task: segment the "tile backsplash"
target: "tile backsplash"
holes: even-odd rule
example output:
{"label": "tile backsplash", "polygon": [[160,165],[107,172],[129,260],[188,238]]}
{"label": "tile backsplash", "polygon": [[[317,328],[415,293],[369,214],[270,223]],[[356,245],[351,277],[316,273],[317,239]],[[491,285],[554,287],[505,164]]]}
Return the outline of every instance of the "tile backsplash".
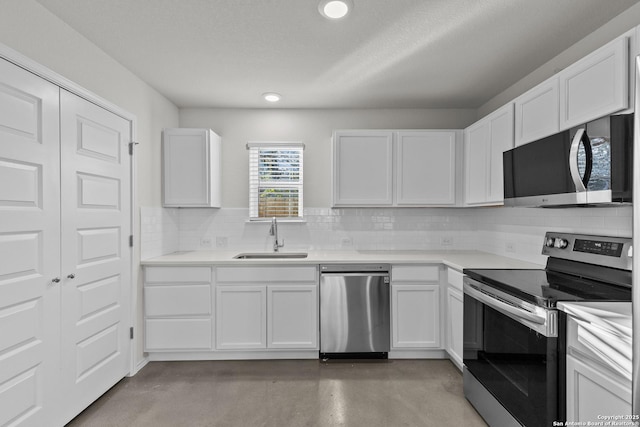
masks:
{"label": "tile backsplash", "polygon": [[[559,231],[631,237],[632,209],[628,206],[623,207],[552,209],[526,208],[352,208],[348,209],[306,208],[304,222],[279,222],[279,236],[285,243],[284,251],[311,250],[479,250],[544,264],[545,259],[540,252],[545,231]],[[248,222],[248,209],[237,208],[209,209],[141,208],[141,252],[144,259],[176,251],[221,249],[244,251],[271,251],[273,239],[269,234],[270,222]]]}

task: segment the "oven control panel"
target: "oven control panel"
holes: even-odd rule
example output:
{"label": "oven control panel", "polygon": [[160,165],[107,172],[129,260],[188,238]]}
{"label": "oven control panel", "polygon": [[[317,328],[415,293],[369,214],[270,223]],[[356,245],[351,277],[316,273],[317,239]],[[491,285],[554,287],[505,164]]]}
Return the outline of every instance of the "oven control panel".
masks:
{"label": "oven control panel", "polygon": [[543,244],[542,254],[554,257],[589,263],[622,269],[631,270],[632,244],[631,238],[584,235],[565,233],[547,232]]}

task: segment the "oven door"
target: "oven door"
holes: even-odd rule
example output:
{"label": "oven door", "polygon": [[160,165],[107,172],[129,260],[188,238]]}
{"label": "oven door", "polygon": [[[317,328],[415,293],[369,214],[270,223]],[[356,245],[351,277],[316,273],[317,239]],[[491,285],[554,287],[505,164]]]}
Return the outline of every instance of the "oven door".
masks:
{"label": "oven door", "polygon": [[[465,276],[464,283],[464,345],[463,358],[466,371],[489,393],[521,424],[527,426],[552,425],[558,416],[557,385],[558,366],[557,343],[557,311],[534,306]],[[474,404],[482,415],[483,409]]]}

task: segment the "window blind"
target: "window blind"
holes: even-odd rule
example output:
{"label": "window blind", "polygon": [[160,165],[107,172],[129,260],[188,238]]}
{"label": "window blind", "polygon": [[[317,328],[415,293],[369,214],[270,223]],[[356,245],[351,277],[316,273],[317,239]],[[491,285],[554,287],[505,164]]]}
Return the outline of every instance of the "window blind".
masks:
{"label": "window blind", "polygon": [[303,215],[303,154],[304,144],[295,142],[254,142],[247,144],[249,150],[250,216],[251,220],[276,217],[281,218],[300,219]]}

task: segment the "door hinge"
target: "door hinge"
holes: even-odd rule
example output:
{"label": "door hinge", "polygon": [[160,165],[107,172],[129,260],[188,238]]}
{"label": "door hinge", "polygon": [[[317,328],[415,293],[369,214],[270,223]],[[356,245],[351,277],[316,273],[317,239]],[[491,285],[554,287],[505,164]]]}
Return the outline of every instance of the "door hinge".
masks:
{"label": "door hinge", "polygon": [[133,339],[134,337],[134,328],[132,327],[130,327],[130,339]]}
{"label": "door hinge", "polygon": [[132,235],[130,235],[129,238],[129,247],[133,247],[134,245],[134,238],[133,240],[134,236]]}
{"label": "door hinge", "polygon": [[137,142],[131,142],[128,144],[129,148],[129,155],[133,155],[134,147],[134,146],[140,144]]}

